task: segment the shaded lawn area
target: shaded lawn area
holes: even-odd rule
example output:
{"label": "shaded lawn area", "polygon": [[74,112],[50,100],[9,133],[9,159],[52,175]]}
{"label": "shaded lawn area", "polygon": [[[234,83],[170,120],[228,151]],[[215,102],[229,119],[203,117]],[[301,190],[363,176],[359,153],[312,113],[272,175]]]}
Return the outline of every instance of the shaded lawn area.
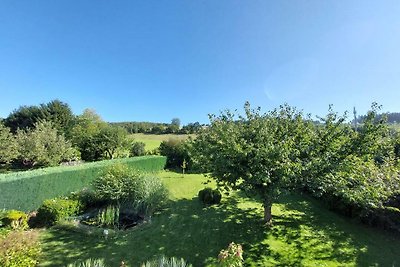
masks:
{"label": "shaded lawn area", "polygon": [[171,190],[171,202],[168,208],[153,217],[152,222],[128,231],[118,233],[116,237],[106,240],[101,237],[90,236],[65,230],[50,229],[43,234],[42,238],[44,254],[40,266],[64,266],[68,263],[89,258],[104,258],[108,266],[119,266],[122,260],[132,266],[137,266],[141,263],[158,255],[182,257],[195,266],[212,265],[215,261],[219,251],[233,241],[244,245],[244,256],[246,266],[400,266],[400,237],[358,224],[327,210],[315,200],[305,196],[297,195],[285,195],[273,206],[274,226],[269,229],[261,224],[262,212],[260,204],[238,194],[223,198],[223,202],[219,206],[203,207],[196,197],[198,191],[205,186],[201,183],[207,180],[200,175],[184,175],[168,172],[164,172],[160,175]]}

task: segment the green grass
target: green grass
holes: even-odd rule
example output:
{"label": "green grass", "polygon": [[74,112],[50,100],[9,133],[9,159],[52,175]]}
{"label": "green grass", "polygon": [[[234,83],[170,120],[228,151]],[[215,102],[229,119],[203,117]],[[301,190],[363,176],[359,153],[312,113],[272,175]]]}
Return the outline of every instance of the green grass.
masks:
{"label": "green grass", "polygon": [[400,238],[388,233],[361,225],[327,210],[320,203],[308,197],[299,195],[285,195],[273,206],[274,224],[273,228],[267,228],[261,223],[262,214],[261,205],[237,193],[223,199],[221,205],[204,208],[196,198],[198,191],[204,187],[202,183],[206,180],[202,175],[188,174],[182,179],[182,175],[170,172],[162,172],[161,176],[171,193],[171,202],[168,208],[153,217],[152,222],[125,232],[119,232],[114,238],[106,239],[58,229],[50,229],[43,234],[42,238],[44,254],[40,266],[64,266],[68,263],[89,258],[104,258],[106,263],[112,266],[118,266],[122,260],[132,266],[139,266],[140,263],[159,255],[182,257],[195,266],[204,266],[214,263],[218,252],[232,242],[243,244],[246,266],[400,266]]}
{"label": "green grass", "polygon": [[146,151],[150,151],[155,149],[159,147],[162,141],[167,141],[165,140],[174,139],[185,140],[190,136],[194,136],[192,135],[185,135],[167,134],[157,135],[153,134],[149,134],[137,133],[138,134],[133,134],[129,135],[130,139],[135,141],[144,142]]}

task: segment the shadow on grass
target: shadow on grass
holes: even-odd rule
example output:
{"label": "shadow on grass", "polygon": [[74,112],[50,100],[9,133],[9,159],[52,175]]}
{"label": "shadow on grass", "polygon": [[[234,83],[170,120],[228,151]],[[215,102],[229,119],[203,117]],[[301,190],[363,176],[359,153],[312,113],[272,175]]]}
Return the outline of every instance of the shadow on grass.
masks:
{"label": "shadow on grass", "polygon": [[350,222],[324,209],[312,200],[299,196],[286,196],[280,200],[275,209],[274,226],[270,228],[263,227],[260,205],[240,197],[227,197],[220,206],[203,207],[197,199],[183,199],[172,202],[168,209],[153,217],[152,222],[124,232],[120,232],[116,238],[106,240],[101,237],[94,237],[58,229],[51,229],[42,237],[44,256],[40,266],[64,266],[75,261],[90,258],[104,258],[108,266],[120,266],[121,260],[132,266],[138,266],[142,263],[159,255],[182,257],[195,266],[202,266],[214,263],[220,250],[226,247],[232,241],[244,245],[246,264],[250,266],[306,266],[329,262],[342,266],[348,264],[362,266],[370,265],[391,266],[393,262],[400,262],[395,251],[387,252],[381,251],[393,245],[397,251],[400,241],[390,241],[389,236]]}

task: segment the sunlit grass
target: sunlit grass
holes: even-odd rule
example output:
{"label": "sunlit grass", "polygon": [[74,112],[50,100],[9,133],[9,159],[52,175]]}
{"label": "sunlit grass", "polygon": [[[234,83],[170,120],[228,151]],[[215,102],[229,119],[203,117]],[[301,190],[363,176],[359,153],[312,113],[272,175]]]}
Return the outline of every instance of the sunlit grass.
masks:
{"label": "sunlit grass", "polygon": [[273,206],[274,224],[271,228],[267,228],[261,223],[262,213],[261,205],[240,194],[232,194],[228,197],[224,196],[222,203],[218,206],[204,207],[196,198],[198,191],[203,188],[206,180],[202,175],[188,174],[184,176],[170,171],[159,174],[170,190],[171,202],[168,208],[153,217],[152,222],[125,232],[120,232],[115,238],[107,239],[85,235],[63,230],[50,229],[42,237],[44,256],[40,266],[63,266],[67,263],[88,258],[103,258],[111,266],[118,266],[122,260],[132,266],[137,266],[141,263],[158,255],[182,257],[195,266],[203,266],[213,264],[220,250],[232,242],[243,244],[246,266],[397,266],[400,262],[400,239],[393,235],[356,223],[327,210],[324,206],[309,197],[298,195],[285,195]]}
{"label": "sunlit grass", "polygon": [[175,139],[184,140],[188,138],[190,136],[195,136],[193,135],[186,135],[166,134],[157,135],[153,134],[148,134],[138,133],[136,134],[132,134],[128,137],[132,140],[145,143],[145,147],[146,151],[150,151],[155,149],[158,148],[162,141],[165,141],[171,139]]}

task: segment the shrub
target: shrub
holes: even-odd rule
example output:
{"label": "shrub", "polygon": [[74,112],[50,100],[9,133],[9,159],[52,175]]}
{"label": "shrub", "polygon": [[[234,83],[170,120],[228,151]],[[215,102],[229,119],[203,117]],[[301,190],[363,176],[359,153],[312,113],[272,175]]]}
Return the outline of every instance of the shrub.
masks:
{"label": "shrub", "polygon": [[159,258],[151,261],[147,261],[147,262],[142,264],[141,267],[191,267],[192,265],[188,263],[183,259],[181,258],[179,259],[174,257],[170,258],[164,257],[166,256],[162,256]]}
{"label": "shrub", "polygon": [[42,205],[39,209],[36,217],[35,222],[40,225],[46,225],[50,226],[56,223],[65,218],[76,215],[81,211],[81,205],[79,201],[75,200],[67,199],[56,198],[54,199],[49,199],[44,201]]}
{"label": "shrub", "polygon": [[220,203],[222,196],[219,190],[207,187],[199,191],[198,196],[200,201],[207,205],[218,204]]}
{"label": "shrub", "polygon": [[226,267],[242,267],[243,265],[243,261],[242,252],[243,254],[242,246],[239,244],[235,244],[234,242],[230,243],[226,250],[221,250],[218,256],[219,264],[219,266]]}
{"label": "shrub", "polygon": [[168,199],[168,191],[167,189],[160,179],[161,178],[150,176],[141,176],[136,179],[134,184],[133,191],[133,209],[135,213],[141,216],[150,216],[156,211],[160,209],[165,204]]}
{"label": "shrub", "polygon": [[144,156],[146,154],[145,147],[145,143],[141,142],[134,142],[131,147],[130,154],[130,156],[134,157],[135,156]]}
{"label": "shrub", "polygon": [[159,149],[161,155],[166,156],[167,158],[166,166],[167,168],[176,169],[180,169],[184,160],[186,160],[187,165],[187,169],[189,170],[191,166],[191,159],[187,149],[186,144],[184,141],[175,139],[169,139],[169,140],[161,142]]}
{"label": "shrub", "polygon": [[39,238],[37,231],[13,231],[9,233],[9,234],[2,238],[0,236],[0,266],[5,267],[30,267],[37,266],[40,253]]}
{"label": "shrub", "polygon": [[103,259],[91,259],[91,258],[81,262],[76,262],[72,264],[68,264],[67,267],[106,267],[106,266]]}
{"label": "shrub", "polygon": [[16,210],[10,210],[6,212],[5,212],[2,217],[2,224],[5,226],[9,226],[13,229],[24,229],[28,228],[28,216],[24,212]]}
{"label": "shrub", "polygon": [[83,211],[84,210],[88,210],[89,208],[98,207],[104,206],[106,204],[95,192],[92,188],[84,188],[80,190],[75,192],[72,192],[70,196],[69,197],[70,199],[77,200],[81,203]]}
{"label": "shrub", "polygon": [[125,165],[120,164],[116,164],[106,169],[98,178],[93,181],[93,185],[95,193],[100,199],[108,203],[118,203],[122,201],[127,201],[133,199],[133,189],[135,180],[139,175],[139,173],[130,169]]}
{"label": "shrub", "polygon": [[28,129],[27,131],[19,130],[17,132],[16,138],[18,145],[19,162],[26,167],[41,166],[55,166],[63,161],[67,161],[79,158],[79,152],[73,148],[71,143],[65,139],[64,135],[58,133],[53,124],[49,122],[37,122],[34,129]]}
{"label": "shrub", "polygon": [[137,169],[143,172],[156,172],[161,170],[165,167],[166,158],[158,156],[146,156],[141,157],[111,160],[83,164],[76,166],[62,166],[22,172],[17,172],[5,174],[0,174],[0,185],[1,191],[0,198],[1,208],[22,210],[26,212],[37,209],[42,203],[46,199],[67,195],[74,191],[79,190],[90,185],[95,178],[99,176],[99,172],[106,167],[117,163],[121,163],[127,165],[131,168]]}

